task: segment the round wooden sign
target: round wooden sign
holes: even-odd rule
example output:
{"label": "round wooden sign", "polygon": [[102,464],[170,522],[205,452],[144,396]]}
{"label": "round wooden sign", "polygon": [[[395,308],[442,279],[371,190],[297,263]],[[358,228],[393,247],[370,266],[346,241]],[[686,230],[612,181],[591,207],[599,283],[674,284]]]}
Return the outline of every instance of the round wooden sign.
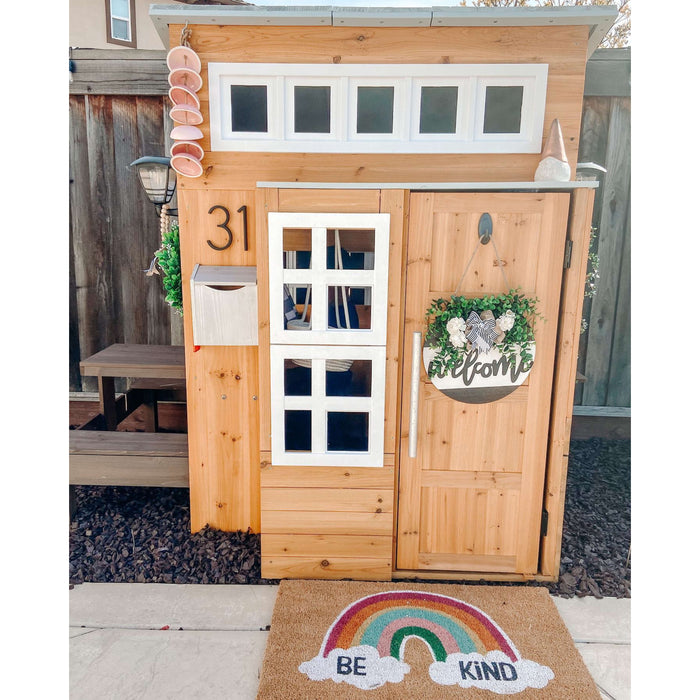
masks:
{"label": "round wooden sign", "polygon": [[[460,402],[473,404],[493,402],[503,398],[513,392],[525,381],[533,365],[535,354],[535,342],[528,346],[533,361],[524,361],[518,356],[513,366],[497,347],[492,347],[489,351],[480,353],[476,348],[466,351],[462,364],[443,373],[437,373],[431,380],[435,387],[450,398]],[[437,348],[423,346],[423,361],[427,374],[431,362],[437,354]]]}

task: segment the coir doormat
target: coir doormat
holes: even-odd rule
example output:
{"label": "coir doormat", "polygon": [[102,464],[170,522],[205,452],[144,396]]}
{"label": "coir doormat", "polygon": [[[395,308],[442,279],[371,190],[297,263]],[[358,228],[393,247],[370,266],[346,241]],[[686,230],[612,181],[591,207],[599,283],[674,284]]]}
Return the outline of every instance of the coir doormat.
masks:
{"label": "coir doormat", "polygon": [[470,586],[447,584],[379,583],[334,581],[281,581],[275,605],[257,700],[311,700],[352,698],[418,700],[453,698],[488,698],[515,694],[524,700],[599,700],[599,693],[546,589],[510,586]]}

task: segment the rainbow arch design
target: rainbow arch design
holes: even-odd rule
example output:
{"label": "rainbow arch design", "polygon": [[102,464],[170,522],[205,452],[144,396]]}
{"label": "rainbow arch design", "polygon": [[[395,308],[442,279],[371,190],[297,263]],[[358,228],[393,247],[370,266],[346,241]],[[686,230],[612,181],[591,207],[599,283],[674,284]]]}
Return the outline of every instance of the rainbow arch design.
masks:
{"label": "rainbow arch design", "polygon": [[343,610],[328,630],[321,647],[320,656],[327,657],[335,648],[347,649],[364,645],[376,648],[380,657],[391,656],[402,662],[405,642],[412,637],[420,638],[428,645],[435,661],[444,662],[449,654],[458,653],[467,654],[476,652],[483,656],[492,651],[501,651],[513,661],[520,661],[520,654],[505,633],[490,617],[477,608],[457,599],[444,595],[422,591],[401,590],[372,594],[356,601]]}

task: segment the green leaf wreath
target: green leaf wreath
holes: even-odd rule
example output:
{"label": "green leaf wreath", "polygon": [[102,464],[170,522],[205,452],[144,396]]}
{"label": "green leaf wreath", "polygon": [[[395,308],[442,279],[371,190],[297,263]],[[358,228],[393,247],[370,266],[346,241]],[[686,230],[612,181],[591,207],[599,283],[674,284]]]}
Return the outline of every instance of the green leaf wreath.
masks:
{"label": "green leaf wreath", "polygon": [[536,317],[541,317],[537,310],[538,299],[526,297],[519,289],[511,289],[508,293],[497,295],[489,295],[479,298],[467,298],[463,296],[452,296],[449,300],[440,298],[433,301],[425,314],[428,325],[426,336],[426,346],[434,348],[438,351],[429,366],[428,374],[431,378],[438,374],[444,374],[462,363],[469,348],[455,346],[452,341],[448,323],[454,319],[462,319],[466,321],[472,311],[479,315],[485,311],[491,311],[496,320],[506,316],[512,319],[512,327],[505,331],[505,336],[495,345],[513,367],[519,357],[525,362],[532,362],[533,357],[530,351],[530,345],[534,340],[534,321]]}
{"label": "green leaf wreath", "polygon": [[173,223],[168,231],[164,234],[160,249],[154,253],[158,266],[162,271],[162,281],[166,294],[165,299],[178,313],[183,314],[181,265],[180,257],[179,224]]}

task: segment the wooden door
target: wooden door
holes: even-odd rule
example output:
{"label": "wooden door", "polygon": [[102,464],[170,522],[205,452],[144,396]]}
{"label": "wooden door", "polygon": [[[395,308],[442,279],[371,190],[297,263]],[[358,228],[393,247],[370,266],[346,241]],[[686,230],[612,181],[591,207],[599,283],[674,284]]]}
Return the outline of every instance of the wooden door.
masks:
{"label": "wooden door", "polygon": [[[397,543],[397,570],[412,570],[509,573],[531,575],[537,573],[549,419],[569,197],[561,193],[415,193],[411,195],[408,241],[405,332]],[[525,382],[507,397],[489,403],[469,404],[453,400],[434,387],[420,363],[416,457],[409,457],[409,424],[412,345],[414,332],[425,333],[425,311],[433,299],[453,295],[478,239],[478,223],[482,213],[489,213],[493,221],[493,236],[510,286],[539,299],[538,309],[544,318],[535,324],[536,360]],[[507,291],[493,245],[479,245],[459,290],[462,295],[475,297]]]}

